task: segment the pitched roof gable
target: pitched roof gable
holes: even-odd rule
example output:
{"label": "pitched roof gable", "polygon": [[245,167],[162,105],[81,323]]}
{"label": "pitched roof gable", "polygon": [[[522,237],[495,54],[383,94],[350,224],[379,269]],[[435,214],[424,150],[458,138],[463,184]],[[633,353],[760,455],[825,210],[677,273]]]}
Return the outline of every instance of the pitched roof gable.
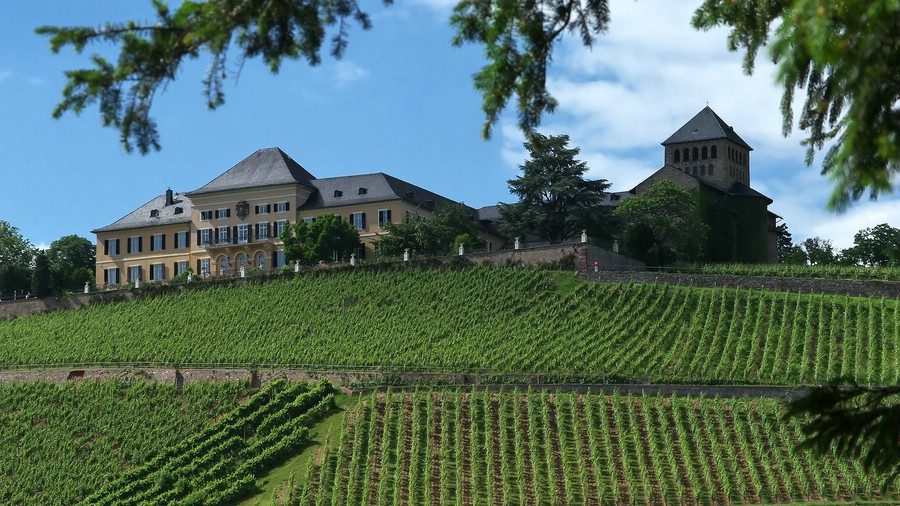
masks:
{"label": "pitched roof gable", "polygon": [[[165,205],[166,195],[159,195],[133,211],[111,224],[91,231],[93,233],[114,231],[146,227],[150,226],[189,223],[191,219],[192,202],[185,194],[174,193],[172,205]],[[180,213],[175,211],[180,208]],[[151,214],[152,210],[157,212]]]}
{"label": "pitched roof gable", "polygon": [[310,186],[315,177],[279,148],[275,147],[258,150],[202,187],[187,194],[192,195],[237,189],[284,184],[297,183]]}
{"label": "pitched roof gable", "polygon": [[661,144],[665,145],[706,140],[723,139],[728,139],[749,150],[753,150],[732,128],[708,106],[707,106],[697,114]]}
{"label": "pitched roof gable", "polygon": [[426,208],[438,209],[455,202],[454,201],[392,176],[380,172],[369,174],[316,179],[310,183],[317,190],[300,209],[316,209],[401,199]]}

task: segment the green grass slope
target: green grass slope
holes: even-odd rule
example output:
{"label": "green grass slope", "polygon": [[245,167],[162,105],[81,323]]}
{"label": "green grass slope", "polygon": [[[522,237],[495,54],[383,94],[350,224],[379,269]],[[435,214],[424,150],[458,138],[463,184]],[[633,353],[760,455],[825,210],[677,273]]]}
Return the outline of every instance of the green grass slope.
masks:
{"label": "green grass slope", "polygon": [[638,377],[654,381],[737,382],[775,384],[817,383],[840,376],[868,384],[895,384],[900,378],[900,311],[896,300],[650,285],[577,283],[554,272],[530,269],[476,267],[457,271],[412,269],[396,272],[357,272],[299,277],[295,279],[234,287],[184,291],[174,295],[0,321],[0,365],[79,362],[138,361],[255,364],[308,364],[342,366],[432,367],[459,370],[486,369],[499,373],[539,373],[602,381]]}

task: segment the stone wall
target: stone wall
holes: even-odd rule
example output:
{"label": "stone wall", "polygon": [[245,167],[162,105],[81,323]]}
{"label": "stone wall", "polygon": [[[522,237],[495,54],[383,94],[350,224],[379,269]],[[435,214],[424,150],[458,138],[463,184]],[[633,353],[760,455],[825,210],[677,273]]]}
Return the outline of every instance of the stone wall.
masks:
{"label": "stone wall", "polygon": [[22,299],[16,300],[7,300],[0,302],[0,320],[14,316],[23,316],[62,309],[73,309],[100,302],[116,300],[129,300],[134,296],[129,290],[117,290],[115,291],[101,292],[90,294],[79,294],[70,296]]}
{"label": "stone wall", "polygon": [[500,266],[508,264],[543,265],[555,263],[565,264],[570,261],[575,261],[575,269],[581,271],[593,268],[594,262],[598,262],[598,270],[612,270],[616,271],[641,269],[645,266],[643,262],[589,244],[579,243],[571,243],[536,247],[516,250],[504,250],[487,253],[464,254],[463,258],[477,264],[486,263]]}
{"label": "stone wall", "polygon": [[754,276],[735,276],[682,273],[636,272],[601,272],[581,271],[584,278],[605,282],[659,283],[685,286],[708,287],[730,287],[753,290],[761,290],[800,293],[833,294],[876,298],[880,297],[900,299],[900,282],[828,279],[787,278]]}

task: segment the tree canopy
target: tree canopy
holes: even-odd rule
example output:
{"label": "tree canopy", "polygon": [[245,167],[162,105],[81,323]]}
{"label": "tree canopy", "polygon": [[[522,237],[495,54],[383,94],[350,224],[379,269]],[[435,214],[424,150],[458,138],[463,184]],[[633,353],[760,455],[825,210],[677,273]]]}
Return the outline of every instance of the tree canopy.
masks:
{"label": "tree canopy", "polygon": [[51,285],[56,292],[67,291],[77,291],[81,289],[85,282],[92,283],[94,278],[96,248],[94,244],[88,240],[76,235],[67,235],[53,241],[47,250],[46,255],[51,275]]}
{"label": "tree canopy", "polygon": [[842,259],[847,263],[868,266],[893,266],[900,265],[900,230],[884,223],[871,228],[866,228],[857,232],[854,236],[854,245],[842,251]]}
{"label": "tree canopy", "polygon": [[[341,59],[348,45],[348,30],[353,23],[366,30],[373,26],[369,15],[356,0],[336,0],[327,2],[211,0],[181,2],[174,11],[164,0],[152,0],[157,20],[150,22],[111,22],[95,27],[38,27],[36,33],[49,36],[53,53],[68,45],[79,53],[92,43],[111,43],[119,49],[116,62],[95,54],[91,58],[93,67],[67,71],[62,100],[52,112],[57,118],[69,111],[78,114],[86,107],[98,103],[102,124],[119,130],[121,143],[128,152],[136,147],[141,154],[160,149],[159,132],[150,113],[155,95],[174,81],[184,61],[206,55],[210,62],[202,85],[207,106],[212,110],[225,103],[224,81],[235,72],[227,59],[233,54],[239,62],[259,57],[276,74],[286,60],[305,59],[311,66],[320,64],[322,46],[328,36],[331,56]],[[520,126],[529,134],[539,123],[544,112],[552,112],[557,103],[546,90],[546,76],[554,45],[567,32],[577,32],[584,44],[590,46],[595,36],[605,31],[609,17],[607,0],[558,0],[551,8],[536,2],[496,2],[492,0],[459,0],[450,22],[458,29],[453,44],[483,43],[488,64],[474,77],[475,88],[482,93],[486,121],[482,132],[486,139],[511,97],[515,94]],[[389,6],[393,0],[383,0]]]}
{"label": "tree canopy", "polygon": [[700,259],[708,227],[701,218],[695,196],[673,182],[664,180],[654,184],[646,191],[634,197],[626,199],[616,209],[614,213],[624,221],[623,233],[624,247],[627,253],[646,262],[658,265],[666,265],[679,260],[695,261]]}
{"label": "tree canopy", "polygon": [[468,209],[463,204],[451,204],[436,211],[426,218],[415,213],[407,214],[402,221],[386,223],[384,229],[387,234],[378,238],[376,245],[377,254],[381,257],[397,257],[402,255],[407,248],[411,253],[428,256],[451,254],[463,242],[468,252],[476,249],[483,243],[479,238],[479,230]]}
{"label": "tree canopy", "polygon": [[351,224],[334,215],[323,215],[315,219],[311,224],[301,221],[286,227],[280,238],[284,244],[285,257],[288,262],[297,261],[305,265],[311,265],[321,261],[331,261],[338,258],[347,258],[360,247],[359,233]]}
{"label": "tree canopy", "polygon": [[568,147],[569,137],[565,135],[549,136],[537,133],[523,144],[531,157],[518,167],[523,173],[508,182],[510,192],[519,198],[519,202],[514,204],[500,204],[500,218],[497,226],[510,236],[534,235],[555,244],[580,234],[586,228],[592,236],[604,236],[609,234],[611,214],[601,204],[610,185],[605,179],[589,180],[583,178],[588,169],[586,162],[575,159],[581,149]]}
{"label": "tree canopy", "polygon": [[796,123],[806,136],[803,142],[807,147],[806,163],[812,164],[817,151],[825,150],[821,171],[835,183],[829,206],[840,211],[867,192],[873,199],[893,188],[893,177],[900,169],[900,115],[896,109],[900,97],[900,45],[896,44],[896,35],[900,27],[900,3],[895,0],[873,0],[862,2],[834,2],[818,0],[705,0],[693,18],[694,26],[703,30],[722,25],[731,27],[727,43],[731,51],[744,50],[744,71],[751,75],[759,49],[767,47],[769,56],[777,65],[777,79],[784,89],[781,107],[784,135],[793,129],[795,97],[798,92],[807,94]]}
{"label": "tree canopy", "polygon": [[21,234],[18,228],[3,220],[0,220],[0,266],[13,266],[26,269],[30,268],[32,262],[37,252],[36,248]]}

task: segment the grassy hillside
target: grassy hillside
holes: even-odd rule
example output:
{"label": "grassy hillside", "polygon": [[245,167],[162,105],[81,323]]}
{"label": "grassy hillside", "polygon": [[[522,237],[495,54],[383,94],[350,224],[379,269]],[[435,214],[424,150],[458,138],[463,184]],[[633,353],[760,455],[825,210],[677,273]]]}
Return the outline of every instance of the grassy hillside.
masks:
{"label": "grassy hillside", "polygon": [[313,364],[343,366],[402,366],[489,370],[500,373],[547,373],[596,380],[642,377],[655,381],[738,382],[777,384],[818,383],[838,376],[869,384],[892,384],[900,380],[900,310],[895,300],[663,286],[576,282],[557,273],[531,269],[492,269],[479,267],[458,271],[410,270],[386,273],[357,272],[303,277],[261,284],[191,291],[149,299],[0,321],[0,365],[81,362],[138,361],[258,364]]}
{"label": "grassy hillside", "polygon": [[150,382],[125,382],[112,380],[103,382],[86,381],[62,386],[41,382],[0,385],[0,504],[31,504],[54,505],[72,504],[98,488],[107,478],[146,461],[163,447],[200,430],[208,420],[234,408],[238,400],[247,394],[247,384],[229,383],[189,385],[179,394],[174,387]]}
{"label": "grassy hillside", "polygon": [[858,464],[832,457],[820,461],[790,450],[801,436],[795,421],[782,421],[778,402],[759,400],[729,400],[569,394],[465,392],[418,391],[414,393],[372,394],[346,416],[343,429],[301,476],[287,482],[272,497],[277,504],[307,505],[322,504],[375,505],[408,504],[693,504],[792,503],[852,500],[856,498],[897,500],[896,487],[882,493],[879,483],[863,472]]}

